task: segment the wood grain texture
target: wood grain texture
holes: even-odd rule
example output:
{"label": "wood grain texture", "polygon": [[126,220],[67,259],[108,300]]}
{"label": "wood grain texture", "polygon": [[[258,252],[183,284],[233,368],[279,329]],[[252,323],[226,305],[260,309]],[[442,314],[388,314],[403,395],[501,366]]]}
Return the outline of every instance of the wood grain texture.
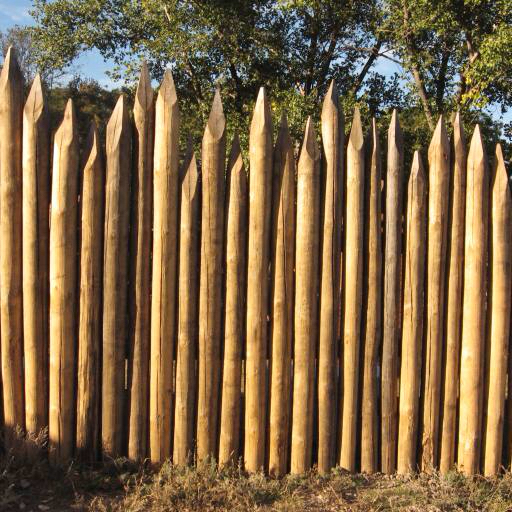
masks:
{"label": "wood grain texture", "polygon": [[76,406],[76,366],[77,288],[78,203],[78,174],[79,158],[77,122],[73,101],[69,99],[64,114],[64,118],[55,135],[53,163],[50,230],[50,260],[49,264],[50,296],[49,340],[50,356],[49,379],[49,435],[50,461],[55,464],[63,463],[71,458],[74,453]]}

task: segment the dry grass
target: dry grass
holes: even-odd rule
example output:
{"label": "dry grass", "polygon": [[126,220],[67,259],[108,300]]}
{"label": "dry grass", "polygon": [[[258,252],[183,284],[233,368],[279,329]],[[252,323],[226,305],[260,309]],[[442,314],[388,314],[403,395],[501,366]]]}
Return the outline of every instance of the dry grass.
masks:
{"label": "dry grass", "polygon": [[15,457],[13,453],[0,459],[0,511],[49,511],[88,510],[106,512],[173,511],[268,511],[396,511],[512,511],[512,474],[507,473],[496,479],[466,478],[456,471],[443,477],[436,473],[405,477],[377,475],[352,475],[337,469],[327,476],[321,476],[313,471],[303,476],[288,476],[280,480],[270,479],[261,474],[248,475],[240,468],[218,469],[215,464],[204,462],[193,468],[179,468],[166,463],[157,471],[146,465],[136,466],[122,459],[95,466],[72,463],[65,468],[50,468],[43,458],[37,457],[37,463],[17,462],[23,458],[18,451]]}

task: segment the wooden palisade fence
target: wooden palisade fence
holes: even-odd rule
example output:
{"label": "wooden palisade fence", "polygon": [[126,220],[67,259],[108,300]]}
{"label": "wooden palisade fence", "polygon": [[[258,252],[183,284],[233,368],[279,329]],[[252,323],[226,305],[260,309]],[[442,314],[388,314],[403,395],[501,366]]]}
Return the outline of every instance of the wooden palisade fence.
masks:
{"label": "wooden palisade fence", "polygon": [[323,474],[337,465],[351,471],[398,473],[437,468],[446,473],[456,464],[463,472],[491,475],[510,465],[512,454],[512,359],[509,349],[512,297],[512,196],[500,145],[489,165],[478,125],[467,152],[460,117],[455,115],[450,141],[445,119],[440,118],[425,159],[416,150],[410,170],[404,169],[404,147],[397,112],[393,112],[387,138],[387,158],[382,158],[382,141],[374,118],[365,137],[359,110],[355,109],[346,146],[344,120],[334,83],[330,85],[322,108],[319,135],[309,117],[297,162],[284,113],[274,145],[270,102],[263,88],[258,94],[249,133],[249,170],[245,168],[238,135],[228,142],[220,91],[216,91],[197,161],[190,143],[180,166],[178,100],[170,71],[166,73],[155,100],[148,69],[143,65],[131,117],[125,97],[121,96],[108,123],[104,149],[94,123],[80,152],[75,109],[70,99],[52,145],[41,79],[36,77],[24,106],[22,78],[12,48],[6,56],[0,79],[0,328],[4,441],[6,451],[21,441],[34,457],[33,439],[47,427],[50,460],[57,465],[75,456],[92,461],[108,456],[184,464],[213,457],[223,465],[241,460],[248,471],[266,471],[275,476],[303,472],[316,465]]}

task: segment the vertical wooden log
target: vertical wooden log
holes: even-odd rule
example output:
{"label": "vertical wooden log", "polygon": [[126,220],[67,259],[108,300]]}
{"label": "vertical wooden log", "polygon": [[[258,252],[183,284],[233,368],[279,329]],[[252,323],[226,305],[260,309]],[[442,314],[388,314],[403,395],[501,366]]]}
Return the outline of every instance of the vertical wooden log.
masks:
{"label": "vertical wooden log", "polygon": [[363,346],[363,372],[361,397],[361,471],[371,473],[378,471],[379,444],[378,421],[378,363],[382,334],[382,229],[382,209],[381,205],[382,187],[382,180],[379,135],[376,121],[374,117],[367,144],[366,169],[365,245],[364,256],[365,261],[363,275],[365,280],[364,287],[362,334]]}
{"label": "vertical wooden log", "polygon": [[454,467],[456,444],[457,405],[459,389],[459,369],[462,317],[463,276],[464,268],[464,229],[466,190],[466,146],[460,114],[457,113],[453,125],[453,178],[451,186],[450,202],[451,216],[449,227],[449,264],[447,284],[446,335],[446,348],[442,405],[443,409],[441,431],[440,460],[440,471],[445,474]]}
{"label": "vertical wooden log", "polygon": [[156,101],[153,192],[154,196],[153,261],[151,306],[150,357],[150,457],[153,462],[163,462],[171,456],[172,422],[173,362],[177,320],[176,316],[178,243],[179,173],[179,137],[180,117],[176,92],[171,72],[166,70]]}
{"label": "vertical wooden log", "polygon": [[48,305],[49,299],[48,276],[49,243],[50,163],[50,143],[49,120],[40,77],[37,73],[32,86],[23,113],[23,196],[22,200],[23,218],[22,244],[23,248],[23,316],[25,379],[26,426],[28,434],[34,436],[48,425]]}
{"label": "vertical wooden log", "polygon": [[486,305],[486,272],[488,225],[488,185],[487,164],[479,127],[477,124],[473,135],[468,156],[467,169],[466,220],[465,243],[464,281],[461,364],[460,385],[460,411],[458,457],[458,465],[465,474],[475,474],[479,471],[481,440],[482,412],[482,395]]}
{"label": "vertical wooden log", "polygon": [[107,125],[106,142],[106,178],[103,295],[103,358],[102,381],[102,448],[107,456],[115,457],[123,454],[125,425],[125,372],[128,263],[130,186],[131,172],[131,128],[124,97],[121,95]]}
{"label": "vertical wooden log", "polygon": [[333,80],[323,102],[321,121],[324,158],[324,168],[322,188],[322,204],[321,261],[319,354],[318,387],[318,469],[320,473],[328,473],[335,463],[336,435],[335,407],[336,387],[337,333],[340,299],[341,249],[343,174],[344,122],[343,113],[339,105],[338,93]]}
{"label": "vertical wooden log", "polygon": [[228,165],[229,188],[227,194],[226,237],[226,288],[224,349],[221,424],[219,451],[219,465],[237,461],[239,456],[241,385],[241,374],[242,350],[244,345],[246,312],[245,307],[246,286],[247,218],[247,196],[248,188],[247,177],[243,164],[238,134],[234,138]]}
{"label": "vertical wooden log", "polygon": [[292,143],[285,114],[283,113],[276,143],[274,149],[272,230],[271,241],[272,274],[271,295],[271,379],[269,435],[269,474],[278,477],[283,476],[287,470],[290,446],[289,440],[291,408],[291,356],[293,337],[295,243],[295,163]]}
{"label": "vertical wooden log", "polygon": [[422,454],[421,465],[423,470],[431,470],[438,463],[439,426],[443,346],[446,258],[450,173],[450,147],[443,117],[440,116],[429,147],[428,156],[429,161],[428,228],[427,292],[426,338],[424,384],[423,391]]}
{"label": "vertical wooden log", "polygon": [[142,460],[147,456],[148,432],[149,390],[149,373],[151,289],[152,198],[154,115],[153,92],[147,65],[144,61],[135,95],[134,110],[135,137],[134,144],[137,162],[132,178],[131,233],[130,278],[130,311],[128,388],[129,392],[129,418],[128,457],[133,460]]}
{"label": "vertical wooden log", "polygon": [[75,429],[76,398],[75,394],[77,303],[77,277],[78,177],[79,153],[76,115],[72,100],[68,100],[63,120],[55,135],[54,144],[50,230],[50,257],[49,268],[50,290],[50,313],[49,334],[50,356],[49,381],[49,430],[50,460],[54,463],[62,463],[73,456]]}
{"label": "vertical wooden log", "polygon": [[201,262],[199,317],[199,378],[198,401],[197,446],[198,460],[216,456],[220,386],[221,333],[223,253],[224,207],[225,183],[225,130],[226,124],[219,91],[217,89],[209,119],[204,133],[202,145],[202,176],[203,184],[202,207]]}
{"label": "vertical wooden log", "polygon": [[397,471],[403,474],[417,470],[417,450],[421,378],[421,366],[424,330],[425,263],[427,251],[426,237],[427,213],[427,179],[419,152],[415,151],[408,187],[406,223],[406,238],[404,252],[404,262],[405,270],[401,360],[400,383],[399,417]]}
{"label": "vertical wooden log", "polygon": [[265,460],[265,441],[267,389],[266,379],[267,337],[269,259],[269,244],[272,190],[272,126],[270,105],[264,89],[261,88],[257,98],[250,129],[249,148],[250,172],[248,261],[247,304],[246,391],[245,414],[245,466],[248,471],[254,472],[263,468]]}
{"label": "vertical wooden log", "polygon": [[306,472],[311,466],[312,460],[313,393],[314,389],[314,369],[315,347],[318,335],[317,312],[319,240],[320,156],[312,120],[309,116],[307,123],[301,152],[298,164],[297,203],[296,267],[295,322],[294,330],[294,369],[291,462],[291,472],[295,474]]}
{"label": "vertical wooden log", "polygon": [[388,147],[386,183],[384,281],[383,343],[382,352],[381,403],[381,470],[385,473],[393,473],[396,468],[397,430],[397,400],[398,345],[400,341],[400,318],[401,292],[400,286],[401,266],[401,237],[403,166],[403,142],[396,109],[393,113],[388,133]]}
{"label": "vertical wooden log", "polygon": [[347,181],[345,226],[344,285],[344,324],[343,347],[343,381],[342,432],[340,462],[340,466],[350,471],[355,471],[356,467],[357,424],[358,411],[359,355],[361,328],[363,277],[363,243],[364,221],[364,175],[365,171],[364,156],[364,140],[359,110],[356,106],[353,117],[351,131],[347,149]]}
{"label": "vertical wooden log", "polygon": [[199,255],[200,227],[200,184],[198,171],[191,143],[182,169],[181,184],[181,205],[180,228],[178,338],[176,365],[176,396],[173,459],[174,464],[184,465],[191,460],[193,452],[193,440],[195,428],[195,413],[197,382],[195,367],[197,354],[198,334],[198,319],[199,277],[198,268],[200,260]]}
{"label": "vertical wooden log", "polygon": [[1,352],[3,395],[3,405],[6,449],[10,447],[17,427],[25,428],[24,382],[23,375],[23,328],[22,305],[22,140],[23,80],[14,49],[10,47],[5,57],[0,77],[0,238],[0,292]]}
{"label": "vertical wooden log", "polygon": [[484,472],[485,476],[492,476],[496,474],[501,464],[503,435],[504,411],[507,377],[507,372],[512,304],[512,196],[501,147],[498,143],[496,150],[496,158],[493,169],[491,223],[489,267],[490,271],[489,292],[489,314],[487,338],[487,349],[489,353],[486,390],[487,398],[487,409],[485,431],[485,445]]}
{"label": "vertical wooden log", "polygon": [[78,361],[77,424],[77,435],[76,442],[78,455],[89,461],[97,461],[99,442],[100,370],[101,359],[102,283],[104,212],[105,175],[97,126],[92,122],[86,146],[82,176],[81,205],[80,283],[79,292]]}

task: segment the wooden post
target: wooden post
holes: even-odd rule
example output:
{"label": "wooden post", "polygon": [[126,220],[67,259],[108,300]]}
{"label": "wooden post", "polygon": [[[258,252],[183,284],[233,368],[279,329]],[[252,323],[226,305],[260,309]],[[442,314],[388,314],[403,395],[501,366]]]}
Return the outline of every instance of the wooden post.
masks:
{"label": "wooden post", "polygon": [[107,125],[106,142],[106,182],[103,293],[103,359],[102,382],[102,448],[106,455],[115,457],[123,454],[125,429],[125,372],[128,263],[130,182],[131,176],[131,128],[124,97],[121,95]]}
{"label": "wooden post", "polygon": [[137,164],[132,177],[131,232],[130,283],[129,306],[130,310],[128,387],[129,393],[129,420],[128,457],[133,460],[142,460],[147,456],[149,396],[149,374],[151,287],[152,199],[154,115],[153,92],[147,64],[143,62],[138,85],[135,96],[134,109],[135,138],[134,143]]}
{"label": "wooden post", "polygon": [[424,330],[425,263],[427,251],[426,237],[427,213],[427,180],[419,152],[415,151],[408,187],[406,223],[406,238],[404,252],[405,275],[402,332],[402,352],[401,356],[398,453],[397,468],[399,473],[405,474],[417,469],[417,450],[419,415],[419,402],[421,382],[421,366]]}
{"label": "wooden post", "polygon": [[487,396],[487,409],[485,431],[485,445],[484,472],[485,476],[494,476],[501,466],[505,399],[507,378],[507,371],[512,303],[512,195],[501,147],[498,143],[496,150],[496,158],[493,170],[491,224],[489,267],[490,271],[489,292],[489,313],[487,340],[487,349],[489,353],[486,390]]}
{"label": "wooden post", "polygon": [[382,187],[382,180],[379,135],[375,117],[372,121],[371,131],[368,137],[366,163],[366,187],[364,271],[363,312],[362,332],[363,348],[363,373],[361,395],[361,471],[371,473],[378,471],[379,444],[378,421],[378,374],[379,354],[382,336],[382,230],[382,209],[381,205]]}
{"label": "wooden post", "polygon": [[54,463],[61,463],[71,458],[73,454],[75,433],[76,398],[75,394],[77,303],[77,277],[78,177],[79,153],[76,114],[71,98],[66,105],[63,120],[55,135],[54,144],[50,230],[50,257],[49,268],[50,290],[50,312],[49,335],[50,357],[49,380],[49,434],[50,460]]}
{"label": "wooden post", "polygon": [[291,459],[291,473],[298,474],[307,471],[312,465],[312,445],[314,369],[315,348],[318,334],[317,311],[319,240],[320,156],[312,120],[310,116],[307,121],[303,144],[298,164],[297,205],[296,268],[294,372]]}
{"label": "wooden post", "polygon": [[267,392],[266,377],[269,258],[269,244],[272,190],[272,126],[270,105],[264,89],[261,88],[257,98],[250,129],[249,148],[250,172],[248,266],[247,301],[247,324],[245,416],[245,466],[248,471],[256,472],[262,469],[265,461],[265,441]]}
{"label": "wooden post", "polygon": [[323,102],[321,121],[324,158],[324,168],[322,188],[321,217],[321,239],[322,249],[320,294],[318,384],[318,469],[320,473],[328,473],[335,463],[336,437],[336,389],[337,333],[340,299],[341,254],[343,175],[344,126],[343,113],[339,105],[338,93],[333,80]]}
{"label": "wooden post", "polygon": [[443,349],[443,341],[447,236],[450,175],[450,145],[443,118],[440,116],[428,150],[429,170],[428,218],[427,302],[424,382],[423,391],[422,454],[421,465],[423,470],[432,470],[438,461],[439,427]]}
{"label": "wooden post", "polygon": [[[179,186],[179,137],[180,117],[176,92],[171,72],[166,70],[156,102],[153,191],[154,195],[153,258],[151,309],[150,378],[150,457],[153,462],[163,462],[171,456],[172,425],[173,362],[177,320],[176,295],[177,289],[178,233]],[[146,178],[149,182],[151,187],[151,178]]]}
{"label": "wooden post", "polygon": [[383,328],[382,366],[381,389],[381,470],[385,473],[393,473],[396,468],[397,428],[397,399],[398,345],[400,341],[400,315],[401,293],[400,285],[401,267],[402,184],[403,180],[403,142],[396,109],[393,113],[388,133],[388,146],[386,183],[384,281],[384,305]]}
{"label": "wooden post", "polygon": [[363,282],[363,243],[364,221],[364,176],[365,172],[364,155],[364,141],[359,110],[356,106],[353,117],[351,131],[347,149],[347,178],[345,230],[344,281],[344,323],[343,346],[343,375],[342,432],[340,462],[341,467],[353,472],[356,468],[357,422],[358,416],[359,350],[361,331],[362,298]]}
{"label": "wooden post", "polygon": [[459,370],[462,316],[462,304],[464,261],[464,229],[466,190],[466,146],[462,122],[458,112],[453,123],[453,177],[450,196],[449,249],[449,263],[447,284],[446,335],[446,346],[444,384],[442,400],[443,408],[442,415],[440,457],[440,471],[445,474],[452,469],[454,464],[456,448],[456,436],[457,408],[459,389]]}
{"label": "wooden post", "polygon": [[219,464],[236,463],[239,457],[241,386],[241,375],[242,353],[245,335],[245,320],[246,316],[245,305],[246,287],[247,217],[248,189],[247,176],[243,164],[238,134],[235,134],[228,165],[229,188],[227,193],[226,232],[226,287],[225,322],[221,423],[219,449]]}
{"label": "wooden post", "polygon": [[1,352],[5,438],[5,445],[7,449],[13,444],[16,427],[25,428],[24,382],[23,375],[23,328],[22,305],[22,138],[23,80],[14,49],[10,47],[5,57],[0,77],[0,241],[0,294]]}
{"label": "wooden post", "polygon": [[198,460],[216,456],[217,444],[218,407],[220,395],[221,350],[223,248],[225,177],[225,132],[226,124],[219,91],[217,89],[209,119],[204,133],[202,145],[202,176],[203,184],[202,207],[201,262],[199,317],[199,378],[198,401],[197,446]]}
{"label": "wooden post", "polygon": [[197,382],[196,367],[198,336],[198,311],[199,283],[198,268],[199,264],[200,218],[200,203],[201,197],[199,175],[191,143],[182,170],[181,185],[180,245],[179,252],[179,288],[178,341],[176,363],[176,396],[173,459],[174,464],[184,465],[191,460],[193,453],[193,440],[195,429],[195,413]]}
{"label": "wooden post", "polygon": [[23,113],[23,192],[22,196],[23,222],[22,244],[23,248],[23,313],[26,419],[26,426],[29,436],[37,436],[48,424],[48,308],[49,298],[48,275],[49,253],[50,151],[49,119],[42,88],[40,75],[36,74]]}
{"label": "wooden post", "polygon": [[79,292],[78,357],[77,431],[76,445],[78,454],[83,458],[92,462],[97,460],[99,447],[101,335],[103,248],[105,176],[98,131],[96,125],[92,122],[86,146],[82,178],[81,203],[80,283]]}
{"label": "wooden post", "polygon": [[278,477],[283,476],[287,471],[290,448],[289,440],[291,408],[291,355],[293,338],[294,290],[295,247],[295,162],[292,143],[285,114],[283,113],[277,139],[274,150],[273,190],[272,247],[271,251],[272,263],[271,305],[271,379],[269,435],[269,474]]}
{"label": "wooden post", "polygon": [[488,221],[488,192],[489,188],[486,158],[478,124],[474,132],[470,147],[467,166],[466,224],[465,239],[464,286],[460,387],[460,411],[458,457],[458,466],[467,475],[478,473],[480,463],[482,414],[483,368],[486,312],[486,276]]}

